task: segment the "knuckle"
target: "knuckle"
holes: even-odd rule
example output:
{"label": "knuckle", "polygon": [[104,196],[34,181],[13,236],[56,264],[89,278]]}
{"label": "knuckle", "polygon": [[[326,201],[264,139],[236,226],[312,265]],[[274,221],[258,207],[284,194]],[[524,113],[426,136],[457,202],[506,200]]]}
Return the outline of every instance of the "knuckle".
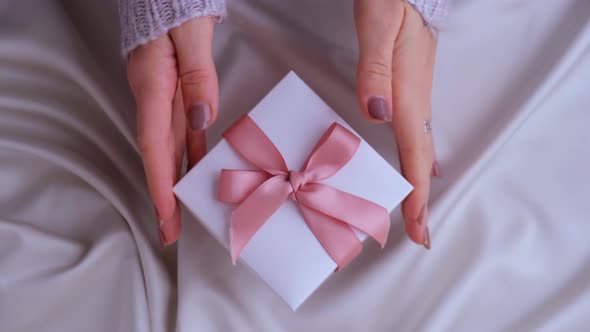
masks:
{"label": "knuckle", "polygon": [[194,68],[180,73],[180,80],[182,84],[187,85],[195,85],[200,86],[211,80],[215,75],[213,70],[209,68],[203,68]]}
{"label": "knuckle", "polygon": [[391,67],[383,61],[378,60],[376,61],[371,61],[361,65],[359,68],[360,73],[366,75],[370,77],[375,77],[380,79],[384,79],[390,81],[392,76]]}

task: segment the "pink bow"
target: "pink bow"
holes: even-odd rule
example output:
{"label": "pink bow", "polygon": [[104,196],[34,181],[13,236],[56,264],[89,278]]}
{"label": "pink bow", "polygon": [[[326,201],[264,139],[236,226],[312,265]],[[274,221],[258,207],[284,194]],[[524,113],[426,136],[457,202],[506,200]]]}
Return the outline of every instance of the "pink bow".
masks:
{"label": "pink bow", "polygon": [[230,234],[230,251],[234,263],[250,239],[290,195],[297,202],[308,226],[340,269],[348,264],[362,249],[362,244],[351,228],[352,226],[371,236],[383,247],[386,241],[390,224],[388,211],[382,206],[318,182],[335,174],[350,160],[360,145],[360,139],[350,131],[336,123],[332,124],[314,148],[301,171],[289,170],[282,156],[276,147],[251,118],[246,115],[224,133],[224,137],[233,148],[261,171],[233,170],[222,169],[219,181],[219,200],[228,203],[240,203],[231,215]]}

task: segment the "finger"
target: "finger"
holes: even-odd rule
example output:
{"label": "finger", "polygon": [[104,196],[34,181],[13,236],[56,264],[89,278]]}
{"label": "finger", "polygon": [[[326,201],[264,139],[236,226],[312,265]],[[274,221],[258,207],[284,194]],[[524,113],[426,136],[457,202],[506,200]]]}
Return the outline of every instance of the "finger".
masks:
{"label": "finger", "polygon": [[172,191],[173,183],[176,169],[174,154],[175,143],[172,128],[172,103],[177,79],[176,64],[174,60],[173,47],[168,37],[164,36],[152,42],[138,48],[131,52],[128,65],[128,78],[136,100],[137,107],[138,141],[143,161],[150,194],[155,206],[160,233],[160,240],[162,247],[177,240],[180,230],[180,215],[178,206]]}
{"label": "finger", "polygon": [[419,147],[415,146],[409,147],[404,147],[400,146],[399,151],[402,162],[402,173],[407,180],[414,186],[414,190],[410,194],[402,203],[402,211],[408,236],[415,242],[422,245],[427,238],[428,208],[427,204],[430,191],[430,174],[432,159],[430,151],[427,147]]}
{"label": "finger", "polygon": [[206,151],[206,144],[204,130],[214,122],[217,116],[218,104],[218,79],[212,55],[212,42],[214,26],[214,19],[210,17],[199,17],[188,21],[171,31],[171,36],[176,47],[180,80],[187,119],[187,139],[189,167],[191,167],[202,158]]}
{"label": "finger", "polygon": [[401,203],[407,232],[412,241],[430,248],[430,237],[427,225],[428,217],[428,199],[430,191],[430,175],[433,169],[434,153],[431,133],[425,130],[425,121],[431,121],[430,103],[434,61],[434,55],[436,43],[427,27],[425,27],[419,14],[410,5],[404,4],[404,23],[400,30],[393,52],[392,76],[393,126],[398,144],[403,173],[407,180],[414,186],[414,191]]}
{"label": "finger", "polygon": [[189,169],[196,164],[198,160],[204,156],[207,151],[207,147],[204,130],[193,131],[187,122],[186,113],[184,109],[184,104],[182,96],[182,90],[180,85],[180,81],[178,81],[178,88],[177,86],[172,109],[173,119],[177,120],[174,127],[178,133],[182,133],[182,136],[176,138],[176,151],[181,153],[176,154],[176,160],[178,172],[176,175],[176,182],[180,177],[180,173],[185,150],[193,152],[188,154],[188,165]]}
{"label": "finger", "polygon": [[430,174],[432,169],[433,157],[431,134],[425,132],[424,118],[428,116],[424,110],[424,104],[418,100],[403,97],[394,99],[394,109],[404,111],[394,112],[392,124],[398,145],[402,175],[413,185],[414,189],[402,203],[402,210],[408,235],[415,243],[424,244],[428,237],[427,232],[428,208],[427,204],[430,191]]}
{"label": "finger", "polygon": [[367,119],[376,122],[389,122],[392,118],[392,98],[391,94],[392,70],[392,54],[395,40],[401,26],[403,15],[403,7],[401,1],[379,0],[357,0],[354,7],[355,21],[360,52],[357,70],[357,95],[360,105],[360,109]]}
{"label": "finger", "polygon": [[174,184],[179,180],[182,173],[182,165],[186,148],[186,119],[182,97],[182,93],[180,83],[180,81],[178,81],[172,105],[172,125],[175,143],[175,173]]}

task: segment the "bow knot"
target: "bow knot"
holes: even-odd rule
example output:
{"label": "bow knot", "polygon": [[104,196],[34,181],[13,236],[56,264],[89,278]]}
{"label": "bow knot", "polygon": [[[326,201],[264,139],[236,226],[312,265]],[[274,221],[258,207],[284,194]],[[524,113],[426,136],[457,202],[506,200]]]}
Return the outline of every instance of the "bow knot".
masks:
{"label": "bow knot", "polygon": [[306,178],[306,173],[294,170],[290,170],[288,174],[288,179],[290,183],[293,190],[293,195],[297,193],[308,181],[307,176]]}
{"label": "bow knot", "polygon": [[389,212],[382,206],[318,182],[338,172],[353,156],[361,142],[357,136],[335,122],[324,134],[310,154],[301,171],[289,170],[282,156],[276,147],[250,117],[245,116],[224,133],[224,138],[241,156],[259,169],[255,171],[237,170],[222,170],[219,180],[219,199],[224,202],[240,204],[232,213],[230,227],[230,251],[234,262],[248,242],[263,225],[282,205],[289,196],[294,198],[307,225],[339,268],[349,263],[362,250],[362,245],[352,228],[360,230],[376,240],[384,247],[389,228]]}

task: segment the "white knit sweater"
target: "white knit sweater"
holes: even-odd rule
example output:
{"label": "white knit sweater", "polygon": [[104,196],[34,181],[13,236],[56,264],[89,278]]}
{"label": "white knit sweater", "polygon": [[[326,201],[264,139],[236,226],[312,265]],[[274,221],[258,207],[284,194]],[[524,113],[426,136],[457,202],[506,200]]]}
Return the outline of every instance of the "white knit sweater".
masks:
{"label": "white knit sweater", "polygon": [[122,37],[121,35],[122,47],[122,51],[125,56],[132,50],[138,46],[155,39],[159,36],[166,33],[171,29],[180,25],[189,19],[200,16],[215,16],[220,20],[226,16],[226,7],[225,0],[119,0],[119,8]]}
{"label": "white knit sweater", "polygon": [[[122,51],[125,56],[133,49],[154,39],[190,19],[199,16],[215,16],[219,21],[226,16],[226,5],[225,0],[119,0],[119,7],[122,36]],[[433,28],[438,28],[447,13],[447,7],[449,0],[407,0],[420,12],[426,23]]]}

